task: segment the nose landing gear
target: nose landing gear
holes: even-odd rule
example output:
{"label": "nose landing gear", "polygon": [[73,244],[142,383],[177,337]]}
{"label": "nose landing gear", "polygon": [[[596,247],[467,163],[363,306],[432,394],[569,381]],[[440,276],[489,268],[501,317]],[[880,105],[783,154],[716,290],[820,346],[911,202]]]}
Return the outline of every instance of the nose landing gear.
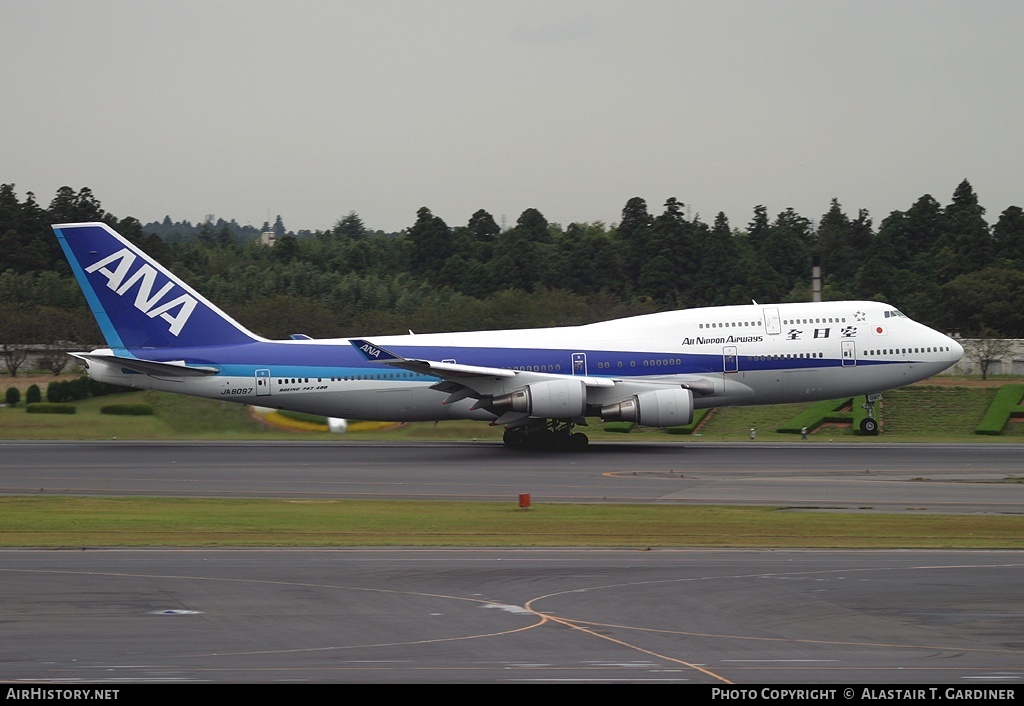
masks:
{"label": "nose landing gear", "polygon": [[861,407],[866,410],[867,416],[861,420],[859,427],[862,435],[873,436],[879,434],[879,426],[878,421],[875,417],[875,403],[881,401],[882,397],[881,393],[866,395],[866,402]]}

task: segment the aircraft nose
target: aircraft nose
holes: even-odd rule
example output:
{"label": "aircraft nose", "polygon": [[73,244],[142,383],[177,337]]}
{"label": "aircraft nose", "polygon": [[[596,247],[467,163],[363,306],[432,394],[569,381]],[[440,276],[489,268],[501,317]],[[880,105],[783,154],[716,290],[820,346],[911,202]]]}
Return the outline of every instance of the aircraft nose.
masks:
{"label": "aircraft nose", "polygon": [[948,338],[950,351],[951,361],[956,362],[962,358],[964,354],[964,349],[961,344],[952,338]]}

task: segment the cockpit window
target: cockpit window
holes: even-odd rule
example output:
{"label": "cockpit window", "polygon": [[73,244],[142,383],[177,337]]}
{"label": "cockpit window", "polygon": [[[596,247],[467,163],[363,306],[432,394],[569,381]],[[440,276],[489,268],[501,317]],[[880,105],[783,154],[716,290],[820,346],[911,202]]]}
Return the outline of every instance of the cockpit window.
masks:
{"label": "cockpit window", "polygon": [[905,318],[904,314],[898,310],[893,309],[891,310],[886,310],[884,313],[885,318],[897,317],[901,317]]}

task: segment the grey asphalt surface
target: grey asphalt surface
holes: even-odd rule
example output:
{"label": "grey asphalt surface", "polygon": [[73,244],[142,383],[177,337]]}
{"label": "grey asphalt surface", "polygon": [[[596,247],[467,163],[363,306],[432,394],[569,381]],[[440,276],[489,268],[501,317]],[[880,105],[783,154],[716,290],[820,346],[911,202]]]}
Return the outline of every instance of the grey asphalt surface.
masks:
{"label": "grey asphalt surface", "polygon": [[[660,683],[705,685],[754,684],[939,684],[965,688],[1019,683],[1024,677],[1024,551],[615,550],[565,549],[494,550],[450,549],[252,549],[0,550],[0,683],[82,685],[161,683]],[[1021,472],[1014,446],[751,444],[596,445],[587,454],[521,454],[488,444],[254,444],[4,442],[0,444],[0,494],[385,497],[515,501],[518,493],[531,492],[534,502],[747,503],[869,511],[1020,513],[1021,485],[1003,481]]]}
{"label": "grey asphalt surface", "polygon": [[515,501],[526,492],[534,502],[576,502],[744,504],[862,511],[1019,514],[1024,509],[1024,454],[1018,445],[747,443],[594,444],[584,453],[531,453],[507,450],[497,443],[214,443],[122,442],[0,442],[0,494],[134,495],[248,497],[380,498]]}

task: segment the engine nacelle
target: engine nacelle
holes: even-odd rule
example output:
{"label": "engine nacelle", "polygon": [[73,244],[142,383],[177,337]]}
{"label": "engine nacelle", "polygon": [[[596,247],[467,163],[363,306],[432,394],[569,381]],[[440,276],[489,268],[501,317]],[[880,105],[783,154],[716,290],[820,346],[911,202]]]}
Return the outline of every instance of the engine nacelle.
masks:
{"label": "engine nacelle", "polygon": [[691,390],[669,388],[640,393],[618,403],[604,406],[600,411],[601,418],[606,421],[620,420],[625,421],[632,421],[641,426],[659,427],[679,426],[689,424],[693,421],[693,394]]}
{"label": "engine nacelle", "polygon": [[513,411],[527,413],[535,417],[558,419],[567,419],[584,416],[586,402],[585,384],[581,380],[565,379],[534,383],[508,394],[493,398],[490,405],[491,409],[498,412]]}

